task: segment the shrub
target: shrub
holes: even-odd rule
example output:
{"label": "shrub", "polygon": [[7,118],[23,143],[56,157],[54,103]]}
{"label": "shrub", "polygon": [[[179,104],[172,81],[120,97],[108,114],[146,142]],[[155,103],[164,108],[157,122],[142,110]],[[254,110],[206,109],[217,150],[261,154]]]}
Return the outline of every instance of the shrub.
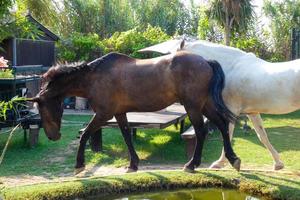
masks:
{"label": "shrub", "polygon": [[259,38],[261,37],[253,36],[254,35],[250,36],[239,36],[234,38],[231,42],[231,46],[238,48],[247,52],[251,52],[253,53],[260,58],[262,58],[262,59],[274,62],[275,61],[279,61],[279,60],[270,47],[270,46],[267,41],[263,41]]}
{"label": "shrub", "polygon": [[105,53],[108,53],[113,51],[123,53],[129,55],[133,57],[140,58],[148,57],[147,55],[139,53],[138,50],[161,42],[165,41],[171,37],[169,36],[158,27],[153,27],[149,25],[148,25],[147,29],[143,32],[138,30],[138,28],[135,28],[125,32],[120,32],[122,33],[117,32],[111,37],[107,39],[104,40],[103,43],[105,47]]}
{"label": "shrub", "polygon": [[86,61],[90,61],[101,56],[110,52],[118,52],[126,54],[130,56],[140,58],[147,57],[150,55],[145,55],[137,52],[141,49],[161,42],[165,41],[171,37],[169,36],[158,27],[153,27],[149,25],[145,31],[142,31],[137,28],[132,29],[125,32],[118,32],[114,33],[111,37],[101,40],[97,34],[89,34],[85,35],[80,33],[74,33],[69,39],[63,40],[57,44],[58,50],[58,57],[60,61],[65,61],[70,62],[82,60]]}
{"label": "shrub", "polygon": [[99,38],[100,37],[96,34],[91,34],[91,33],[86,35],[81,33],[74,33],[71,37],[71,38],[60,41],[57,45],[58,52],[58,56],[59,60],[64,61],[70,62],[77,61],[89,61],[94,59],[103,55],[103,45]]}

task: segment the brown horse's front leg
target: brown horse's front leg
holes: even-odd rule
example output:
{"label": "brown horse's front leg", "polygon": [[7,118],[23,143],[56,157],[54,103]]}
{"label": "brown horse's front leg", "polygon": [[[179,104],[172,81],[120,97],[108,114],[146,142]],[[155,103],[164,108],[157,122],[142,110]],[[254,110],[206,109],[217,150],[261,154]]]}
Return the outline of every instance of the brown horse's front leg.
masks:
{"label": "brown horse's front leg", "polygon": [[120,115],[116,115],[115,117],[121,130],[122,134],[123,137],[128,148],[130,159],[130,164],[128,168],[127,172],[134,172],[138,170],[138,166],[139,160],[138,155],[137,155],[132,142],[132,136],[130,130],[130,129],[126,115],[127,114],[118,114]]}
{"label": "brown horse's front leg", "polygon": [[92,119],[84,130],[80,138],[80,142],[79,147],[77,152],[77,156],[75,168],[75,174],[77,174],[84,170],[85,168],[85,163],[84,165],[85,159],[85,158],[84,154],[85,148],[87,142],[90,137],[90,135],[95,133],[101,126],[105,124],[105,122],[111,118],[112,117],[106,117],[103,115],[95,114]]}

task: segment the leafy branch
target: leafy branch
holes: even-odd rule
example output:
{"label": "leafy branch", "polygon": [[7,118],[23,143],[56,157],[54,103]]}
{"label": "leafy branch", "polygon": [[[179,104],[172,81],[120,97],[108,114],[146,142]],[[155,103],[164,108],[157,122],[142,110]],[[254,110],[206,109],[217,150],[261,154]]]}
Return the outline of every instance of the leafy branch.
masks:
{"label": "leafy branch", "polygon": [[7,69],[1,70],[0,68],[0,78],[13,78],[14,77],[13,72],[11,69]]}
{"label": "leafy branch", "polygon": [[7,118],[7,112],[10,110],[17,114],[19,113],[18,108],[22,106],[27,106],[24,103],[25,100],[26,102],[26,98],[25,97],[21,97],[15,96],[17,97],[14,97],[10,100],[6,102],[4,101],[0,101],[0,120],[4,120],[4,122]]}

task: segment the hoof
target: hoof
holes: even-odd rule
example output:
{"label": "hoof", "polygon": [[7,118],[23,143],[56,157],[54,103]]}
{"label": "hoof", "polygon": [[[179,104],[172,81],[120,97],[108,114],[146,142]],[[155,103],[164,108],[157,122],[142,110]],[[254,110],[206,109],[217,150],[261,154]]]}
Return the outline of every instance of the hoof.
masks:
{"label": "hoof", "polygon": [[193,169],[191,169],[186,166],[184,166],[183,171],[189,173],[195,173],[195,170]]}
{"label": "hoof", "polygon": [[279,163],[274,164],[274,165],[273,169],[277,171],[278,170],[280,170],[284,168],[284,164],[281,162]]}
{"label": "hoof", "polygon": [[241,164],[241,160],[238,158],[239,159],[235,160],[232,166],[239,172],[240,170]]}
{"label": "hoof", "polygon": [[209,168],[212,169],[220,169],[224,167],[225,167],[225,162],[221,161],[215,161],[215,162],[211,164]]}
{"label": "hoof", "polygon": [[126,173],[130,173],[137,172],[137,169],[129,168],[129,166],[126,170]]}
{"label": "hoof", "polygon": [[76,175],[85,170],[85,166],[79,168],[75,168],[74,173]]}

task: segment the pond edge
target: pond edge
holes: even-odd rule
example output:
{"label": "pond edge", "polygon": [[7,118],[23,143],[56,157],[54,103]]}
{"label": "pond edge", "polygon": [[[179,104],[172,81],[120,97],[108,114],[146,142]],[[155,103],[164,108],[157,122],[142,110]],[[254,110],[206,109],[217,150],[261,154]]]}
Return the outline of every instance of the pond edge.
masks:
{"label": "pond edge", "polygon": [[[51,200],[58,199],[74,199],[78,197],[82,198],[97,195],[122,194],[126,194],[134,192],[146,192],[158,190],[166,190],[186,188],[218,188],[235,189],[253,196],[263,196],[264,199],[298,199],[300,195],[300,180],[295,178],[282,175],[275,174],[271,176],[268,174],[260,172],[243,172],[239,173],[234,171],[224,171],[200,170],[193,174],[180,171],[161,171],[145,172],[111,176],[97,177],[77,178],[71,181],[44,183],[25,186],[13,187],[8,188],[4,187],[0,189],[1,196],[6,200],[17,199],[30,199],[34,200],[47,199]],[[294,182],[298,187],[293,187],[289,186],[289,182]],[[279,182],[275,181],[279,178]]]}

